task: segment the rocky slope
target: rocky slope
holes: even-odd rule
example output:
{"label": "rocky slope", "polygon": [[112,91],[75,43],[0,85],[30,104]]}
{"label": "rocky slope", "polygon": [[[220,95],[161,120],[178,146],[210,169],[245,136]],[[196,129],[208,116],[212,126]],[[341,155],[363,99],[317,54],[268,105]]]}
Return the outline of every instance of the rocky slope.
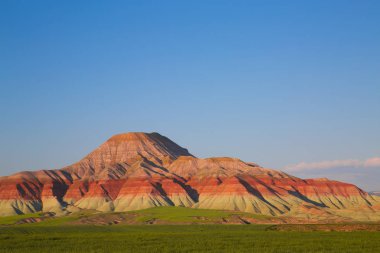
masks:
{"label": "rocky slope", "polygon": [[47,170],[31,172],[22,172],[6,177],[0,177],[0,212],[1,216],[38,212],[53,212],[59,215],[78,211],[84,209],[92,209],[104,212],[114,211],[118,212],[142,209],[158,206],[182,206],[196,208],[231,210],[277,216],[289,216],[307,219],[366,220],[380,220],[380,201],[378,197],[370,195],[354,185],[326,179],[301,179],[279,171],[263,168],[253,163],[245,162],[235,158],[222,157],[201,159],[193,156],[185,149],[158,133],[128,133],[114,136],[77,163],[58,170]]}

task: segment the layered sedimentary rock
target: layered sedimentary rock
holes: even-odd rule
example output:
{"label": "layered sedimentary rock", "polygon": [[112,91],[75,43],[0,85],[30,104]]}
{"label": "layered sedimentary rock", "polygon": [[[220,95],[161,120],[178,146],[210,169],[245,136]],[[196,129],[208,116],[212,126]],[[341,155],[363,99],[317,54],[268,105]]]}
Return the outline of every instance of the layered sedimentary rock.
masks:
{"label": "layered sedimentary rock", "polygon": [[0,215],[9,215],[38,212],[52,212],[58,215],[78,211],[82,209],[93,209],[103,212],[135,210],[158,206],[183,206],[197,208],[232,210],[276,216],[294,216],[306,218],[319,217],[341,217],[368,220],[380,219],[380,211],[379,198],[371,195],[351,184],[324,179],[301,179],[279,171],[264,168],[254,163],[248,163],[235,158],[222,157],[201,159],[193,156],[185,149],[158,133],[128,133],[114,136],[77,163],[58,170],[48,170],[32,172],[23,172],[0,178]]}

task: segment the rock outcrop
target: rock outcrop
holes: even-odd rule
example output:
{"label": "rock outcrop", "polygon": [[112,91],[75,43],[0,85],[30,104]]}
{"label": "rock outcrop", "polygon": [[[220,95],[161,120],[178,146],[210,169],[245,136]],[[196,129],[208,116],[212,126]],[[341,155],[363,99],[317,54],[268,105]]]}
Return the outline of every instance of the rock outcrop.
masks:
{"label": "rock outcrop", "polygon": [[93,209],[103,212],[136,210],[158,206],[181,206],[197,208],[232,210],[276,216],[290,216],[306,218],[324,217],[331,218],[337,217],[359,220],[380,220],[380,202],[378,197],[371,195],[351,184],[325,179],[301,179],[279,171],[264,168],[254,163],[245,162],[235,158],[222,157],[201,159],[193,156],[186,150],[167,138],[157,133],[128,133],[114,136],[77,163],[58,170],[47,170],[31,172],[23,172],[0,178],[0,212],[1,216],[38,212],[51,212],[60,215],[85,209]]}

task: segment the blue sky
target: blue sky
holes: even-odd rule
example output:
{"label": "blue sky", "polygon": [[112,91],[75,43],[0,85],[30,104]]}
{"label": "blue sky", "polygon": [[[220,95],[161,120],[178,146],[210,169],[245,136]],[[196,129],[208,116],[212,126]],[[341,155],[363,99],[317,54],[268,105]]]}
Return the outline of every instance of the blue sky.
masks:
{"label": "blue sky", "polygon": [[[380,1],[117,1],[6,1],[0,1],[0,176],[18,171],[60,167],[77,161],[113,134],[132,131],[161,132],[199,157],[220,156],[232,156],[273,168],[288,170],[301,177],[325,176],[355,183],[367,190],[379,189],[380,166],[364,166],[366,160],[380,156]],[[329,168],[317,166],[321,161],[348,161],[359,161]],[[311,166],[298,166],[303,162]]]}

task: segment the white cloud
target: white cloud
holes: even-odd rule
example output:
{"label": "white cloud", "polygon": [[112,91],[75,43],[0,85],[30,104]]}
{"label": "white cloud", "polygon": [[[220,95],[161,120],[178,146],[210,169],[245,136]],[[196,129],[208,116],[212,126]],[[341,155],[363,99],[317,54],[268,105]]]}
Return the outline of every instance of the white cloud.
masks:
{"label": "white cloud", "polygon": [[364,162],[364,167],[380,167],[380,157],[376,157],[368,159]]}
{"label": "white cloud", "polygon": [[293,172],[304,171],[319,170],[323,170],[341,168],[375,168],[379,167],[380,169],[380,157],[374,157],[366,160],[356,160],[352,159],[344,160],[335,160],[315,162],[308,163],[304,162],[292,165],[289,165],[284,168],[285,171]]}

